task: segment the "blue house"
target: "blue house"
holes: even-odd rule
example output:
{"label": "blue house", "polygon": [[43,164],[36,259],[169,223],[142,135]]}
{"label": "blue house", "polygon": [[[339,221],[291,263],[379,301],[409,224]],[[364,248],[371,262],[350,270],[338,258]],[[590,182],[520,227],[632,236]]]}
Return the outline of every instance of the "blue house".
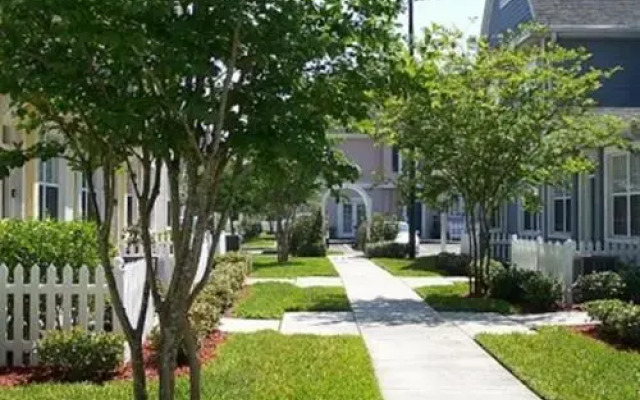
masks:
{"label": "blue house", "polygon": [[[616,115],[630,122],[640,118],[640,0],[486,0],[482,32],[493,43],[498,42],[503,34],[527,22],[538,22],[549,27],[549,33],[545,38],[531,37],[522,40],[553,41],[565,47],[582,47],[592,54],[591,65],[600,68],[610,68],[619,66],[623,69],[606,81],[595,96],[599,108],[595,111]],[[590,175],[575,176],[567,186],[560,188],[546,187],[540,189],[544,207],[541,212],[533,214],[525,211],[520,204],[505,205],[496,219],[494,228],[498,232],[513,234],[539,236],[551,240],[599,241],[608,244],[640,243],[640,154],[633,154],[613,148],[594,149],[593,156],[598,163],[597,169]]]}

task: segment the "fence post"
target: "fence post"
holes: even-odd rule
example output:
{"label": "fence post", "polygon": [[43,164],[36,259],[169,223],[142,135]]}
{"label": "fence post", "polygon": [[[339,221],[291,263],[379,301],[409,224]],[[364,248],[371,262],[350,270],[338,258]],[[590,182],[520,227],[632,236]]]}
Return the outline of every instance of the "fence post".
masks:
{"label": "fence post", "polygon": [[8,320],[7,309],[6,310],[7,304],[6,297],[7,299],[8,273],[8,269],[6,265],[2,264],[0,267],[0,366],[6,366],[6,362],[7,348],[6,344],[7,332],[7,326],[6,321]]}
{"label": "fence post", "polygon": [[565,302],[570,305],[573,304],[572,294],[571,291],[574,280],[574,273],[573,269],[574,259],[576,251],[576,243],[570,239],[563,244],[564,252],[563,263],[564,291]]}
{"label": "fence post", "polygon": [[[124,269],[125,265],[124,260],[120,257],[115,257],[112,262],[113,271],[116,283],[118,295],[119,295],[121,300],[124,301],[123,296],[124,288]],[[114,310],[112,310],[113,332],[121,332],[121,327],[120,322]]]}
{"label": "fence post", "polygon": [[37,363],[37,354],[35,351],[35,345],[39,337],[39,333],[40,329],[39,324],[39,306],[40,298],[39,294],[40,276],[40,269],[38,265],[32,265],[30,273],[30,278],[29,293],[30,297],[29,310],[29,334],[28,339],[31,343],[30,356],[29,360],[32,365]]}
{"label": "fence post", "polygon": [[541,236],[538,236],[535,241],[536,245],[535,252],[535,270],[539,272],[541,271],[540,261],[541,257],[541,251],[545,245],[544,240]]}

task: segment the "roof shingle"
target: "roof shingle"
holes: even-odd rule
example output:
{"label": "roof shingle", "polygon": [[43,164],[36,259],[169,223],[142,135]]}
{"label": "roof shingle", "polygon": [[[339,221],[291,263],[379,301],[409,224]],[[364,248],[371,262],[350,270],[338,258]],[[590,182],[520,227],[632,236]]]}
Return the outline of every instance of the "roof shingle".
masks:
{"label": "roof shingle", "polygon": [[590,26],[632,28],[640,28],[640,0],[529,0],[532,6],[535,19],[544,24],[554,26]]}

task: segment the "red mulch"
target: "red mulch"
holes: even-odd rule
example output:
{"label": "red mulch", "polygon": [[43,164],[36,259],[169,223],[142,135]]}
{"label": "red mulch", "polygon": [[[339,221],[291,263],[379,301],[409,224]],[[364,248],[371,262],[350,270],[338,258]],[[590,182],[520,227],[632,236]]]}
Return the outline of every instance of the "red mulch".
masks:
{"label": "red mulch", "polygon": [[[0,370],[0,387],[13,387],[35,383],[54,382],[56,377],[49,371],[41,367],[2,367]],[[226,335],[219,331],[215,331],[203,340],[199,355],[202,365],[215,357],[217,348],[226,339]],[[149,346],[145,346],[144,353],[144,360],[146,376],[150,379],[158,379],[156,358]],[[129,362],[117,370],[112,380],[132,380],[132,369]],[[181,376],[188,375],[189,371],[188,366],[181,365],[176,368],[175,372],[176,376]]]}

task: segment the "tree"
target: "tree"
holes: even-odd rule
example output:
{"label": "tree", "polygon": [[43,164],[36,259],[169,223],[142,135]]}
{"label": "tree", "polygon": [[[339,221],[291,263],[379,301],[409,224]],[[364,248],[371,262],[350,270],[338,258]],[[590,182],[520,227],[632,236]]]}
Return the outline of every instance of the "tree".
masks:
{"label": "tree", "polygon": [[[324,158],[328,140],[326,134],[330,118],[345,123],[366,113],[368,100],[364,89],[384,83],[387,45],[397,39],[392,27],[399,8],[398,1],[329,0],[321,2],[281,0],[261,1],[236,1],[200,0],[189,3],[160,1],[126,2],[118,0],[6,0],[0,6],[0,92],[10,94],[13,105],[34,129],[58,132],[56,141],[64,145],[64,154],[87,178],[91,202],[98,225],[101,262],[105,268],[115,310],[133,354],[135,398],[147,397],[141,360],[142,320],[150,293],[156,306],[160,327],[160,399],[171,399],[174,395],[177,346],[184,342],[188,350],[192,399],[199,398],[199,363],[186,314],[216,266],[213,254],[227,212],[237,193],[224,197],[220,195],[225,173],[232,183],[241,173],[247,159],[295,160],[290,155],[301,149],[312,157],[300,162],[312,164]],[[123,166],[138,198],[141,234],[147,268],[140,318],[131,324],[119,300],[109,256],[111,227],[116,199],[116,177]],[[150,218],[159,192],[160,176],[167,170],[171,202],[182,207],[171,207],[172,237],[176,267],[170,282],[163,287],[156,280],[151,249]],[[212,251],[206,256],[206,274],[200,282],[195,281],[205,234],[213,235]],[[100,191],[96,190],[98,174],[102,182]]]}
{"label": "tree", "polygon": [[[583,50],[566,49],[547,39],[543,45],[514,46],[509,41],[492,48],[483,39],[466,48],[459,47],[456,35],[436,27],[428,31],[415,59],[405,57],[405,68],[397,75],[402,84],[402,93],[386,99],[379,135],[394,143],[415,147],[423,198],[433,201],[443,196],[460,195],[465,202],[468,230],[472,239],[474,294],[481,295],[486,290],[485,281],[490,254],[489,222],[501,204],[521,198],[534,199],[540,186],[547,185],[562,185],[570,176],[590,170],[595,165],[589,153],[600,147],[625,145],[620,123],[616,118],[593,113],[594,102],[592,95],[613,72],[585,68],[589,55]],[[533,27],[533,34],[542,34],[543,30]]]}

